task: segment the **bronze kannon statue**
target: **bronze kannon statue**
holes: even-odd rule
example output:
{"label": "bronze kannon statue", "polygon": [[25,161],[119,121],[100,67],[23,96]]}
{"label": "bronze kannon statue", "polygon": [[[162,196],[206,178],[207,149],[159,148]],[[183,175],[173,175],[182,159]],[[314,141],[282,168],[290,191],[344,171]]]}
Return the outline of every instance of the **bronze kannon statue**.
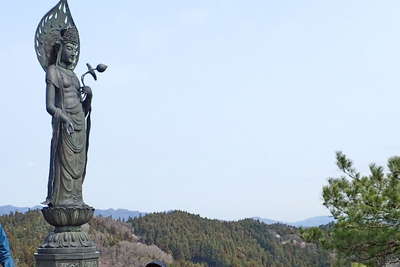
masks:
{"label": "bronze kannon statue", "polygon": [[[95,245],[86,232],[82,231],[81,226],[89,221],[93,217],[94,209],[83,202],[82,187],[86,174],[87,158],[89,145],[90,121],[93,94],[91,88],[85,85],[84,81],[85,75],[90,74],[97,81],[96,71],[104,72],[108,66],[100,64],[94,69],[87,63],[88,71],[82,75],[80,81],[74,71],[80,55],[80,43],[78,30],[72,18],[67,0],[59,0],[56,6],[51,9],[40,21],[35,34],[35,50],[39,61],[46,74],[46,108],[52,119],[52,134],[50,154],[50,163],[47,195],[42,212],[47,222],[55,227],[38,250],[36,257],[39,266],[48,266],[48,259],[56,255],[64,255],[88,253],[92,260],[91,266],[97,266],[98,255]],[[72,264],[76,259],[71,256]]]}
{"label": "bronze kannon statue", "polygon": [[89,144],[91,103],[93,94],[90,87],[84,85],[84,76],[89,73],[97,80],[95,71],[103,72],[107,67],[101,63],[94,69],[88,64],[89,71],[82,76],[83,87],[74,72],[80,53],[80,44],[78,31],[73,20],[66,0],[60,0],[58,4],[43,17],[36,31],[35,38],[35,49],[40,63],[46,73],[46,110],[52,117],[52,123],[53,133],[51,143],[50,164],[48,184],[48,193],[46,199],[42,204],[52,207],[86,207],[82,195],[82,185],[85,179],[87,162],[87,155]]}

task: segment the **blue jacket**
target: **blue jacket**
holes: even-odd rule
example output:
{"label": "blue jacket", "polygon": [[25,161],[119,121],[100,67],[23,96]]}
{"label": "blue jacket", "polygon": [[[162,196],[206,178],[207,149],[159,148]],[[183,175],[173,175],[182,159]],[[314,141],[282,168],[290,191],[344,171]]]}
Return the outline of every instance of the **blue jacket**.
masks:
{"label": "blue jacket", "polygon": [[8,239],[0,223],[0,264],[5,267],[15,267],[15,265],[11,255],[11,252]]}

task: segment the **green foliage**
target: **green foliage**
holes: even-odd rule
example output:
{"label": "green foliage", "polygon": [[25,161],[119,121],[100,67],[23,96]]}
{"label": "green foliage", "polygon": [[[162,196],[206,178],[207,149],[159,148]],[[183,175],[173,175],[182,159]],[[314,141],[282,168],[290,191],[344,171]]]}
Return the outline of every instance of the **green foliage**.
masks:
{"label": "green foliage", "polygon": [[275,267],[298,266],[330,266],[330,256],[326,253],[322,253],[313,246],[307,245],[300,239],[298,229],[283,225],[269,225],[250,219],[234,222],[204,219],[199,216],[179,211],[165,213],[157,213],[138,218],[127,221],[132,224],[136,234],[141,236],[142,240],[148,244],[155,244],[162,249],[172,254],[177,261],[171,266],[197,266],[236,267],[243,266],[250,267],[271,266]]}
{"label": "green foliage", "polygon": [[393,157],[388,160],[388,169],[386,173],[383,167],[373,164],[369,165],[370,174],[364,177],[353,167],[353,163],[341,152],[336,153],[337,165],[344,175],[338,178],[328,178],[328,185],[323,188],[324,205],[330,210],[337,222],[327,229],[311,228],[304,232],[303,236],[306,240],[318,242],[328,249],[333,250],[356,262],[360,262],[369,266],[383,266],[389,262],[394,262],[400,260],[400,157]]}
{"label": "green foliage", "polygon": [[0,216],[0,224],[2,224],[8,236],[11,245],[14,258],[18,267],[31,267],[36,265],[33,256],[37,249],[43,241],[52,227],[47,224],[40,213],[37,211],[30,211],[24,214],[18,212],[8,215]]}
{"label": "green foliage", "polygon": [[[258,267],[262,266],[275,267],[331,266],[332,258],[328,253],[322,252],[314,245],[305,244],[299,236],[299,229],[283,225],[268,225],[249,219],[236,222],[229,222],[205,219],[199,216],[177,211],[177,212],[153,214],[132,220],[126,223],[109,218],[95,217],[91,220],[90,225],[82,226],[95,241],[101,253],[100,266],[111,266],[115,267],[136,266],[140,267],[153,260],[161,260],[168,263],[172,267],[243,267]],[[40,211],[30,211],[25,214],[15,213],[8,215],[0,216],[0,222],[4,227],[9,237],[15,259],[19,267],[29,267],[34,266],[34,254],[52,227],[45,222]],[[141,237],[148,245],[139,242],[132,230],[132,225]],[[175,260],[171,256],[163,251],[168,252],[174,256]]]}
{"label": "green foliage", "polygon": [[[108,266],[119,267],[134,266],[143,267],[147,263],[154,260],[162,260],[168,263],[172,263],[172,256],[165,253],[155,246],[147,246],[137,242],[134,236],[130,225],[110,218],[94,217],[88,225],[83,226],[84,230],[89,231],[90,237],[96,241],[97,249],[101,251],[100,266]],[[30,267],[35,266],[34,254],[49,232],[53,230],[51,226],[46,223],[40,211],[36,210],[25,213],[13,213],[9,215],[0,216],[0,222],[4,227],[9,239],[13,253],[14,258],[18,267]]]}

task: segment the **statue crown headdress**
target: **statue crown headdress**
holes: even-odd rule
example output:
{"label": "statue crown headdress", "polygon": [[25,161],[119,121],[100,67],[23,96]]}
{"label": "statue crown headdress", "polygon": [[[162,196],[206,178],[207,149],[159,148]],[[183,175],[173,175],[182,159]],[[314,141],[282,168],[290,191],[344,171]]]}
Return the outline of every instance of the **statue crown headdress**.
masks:
{"label": "statue crown headdress", "polygon": [[60,33],[61,33],[61,41],[64,43],[72,43],[76,45],[79,45],[79,35],[76,27],[74,25],[73,27],[69,27],[65,29],[62,29]]}
{"label": "statue crown headdress", "polygon": [[47,12],[41,20],[37,28],[35,35],[35,49],[39,62],[44,70],[46,71],[49,65],[54,64],[57,59],[57,54],[55,50],[55,46],[58,42],[67,43],[72,43],[78,45],[78,53],[76,62],[73,64],[72,69],[75,68],[79,58],[79,49],[80,47],[79,34],[74,22],[68,5],[67,0],[60,0],[57,5]]}

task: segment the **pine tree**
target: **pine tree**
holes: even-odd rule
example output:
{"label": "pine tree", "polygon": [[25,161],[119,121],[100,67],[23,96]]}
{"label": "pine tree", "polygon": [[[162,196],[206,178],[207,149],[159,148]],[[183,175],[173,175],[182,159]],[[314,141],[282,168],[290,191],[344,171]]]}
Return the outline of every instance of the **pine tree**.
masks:
{"label": "pine tree", "polygon": [[336,158],[338,167],[344,173],[340,178],[328,178],[328,185],[323,188],[323,203],[330,211],[336,221],[333,225],[326,230],[319,228],[312,228],[305,231],[302,236],[311,241],[317,241],[326,248],[331,249],[353,261],[362,263],[368,266],[384,266],[388,263],[400,261],[400,157],[389,158],[387,165],[387,171],[382,167],[371,163],[369,167],[370,175],[362,176],[353,166],[353,162],[342,153],[337,151]]}

